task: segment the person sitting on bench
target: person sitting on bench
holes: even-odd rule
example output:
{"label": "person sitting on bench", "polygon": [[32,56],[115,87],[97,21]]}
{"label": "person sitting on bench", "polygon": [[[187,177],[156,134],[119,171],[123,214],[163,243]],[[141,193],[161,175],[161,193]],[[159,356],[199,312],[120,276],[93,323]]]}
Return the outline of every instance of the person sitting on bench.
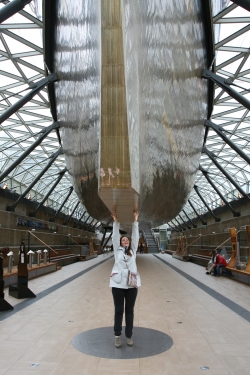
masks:
{"label": "person sitting on bench", "polygon": [[222,267],[226,267],[227,266],[227,262],[225,258],[219,254],[217,254],[216,257],[214,265],[214,276],[218,276],[219,277],[220,275],[220,271]]}

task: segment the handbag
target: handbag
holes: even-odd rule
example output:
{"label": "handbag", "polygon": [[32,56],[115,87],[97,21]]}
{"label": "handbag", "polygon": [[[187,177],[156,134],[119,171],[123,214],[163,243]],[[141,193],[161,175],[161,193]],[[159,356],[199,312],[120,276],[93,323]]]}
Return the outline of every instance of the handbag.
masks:
{"label": "handbag", "polygon": [[124,256],[124,260],[128,269],[127,286],[128,286],[132,287],[137,288],[137,273],[131,272],[128,267],[127,264],[125,257]]}

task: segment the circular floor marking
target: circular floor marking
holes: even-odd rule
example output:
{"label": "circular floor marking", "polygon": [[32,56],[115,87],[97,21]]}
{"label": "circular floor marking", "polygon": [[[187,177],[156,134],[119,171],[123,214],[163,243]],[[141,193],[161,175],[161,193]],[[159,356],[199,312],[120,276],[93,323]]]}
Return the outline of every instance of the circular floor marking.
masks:
{"label": "circular floor marking", "polygon": [[130,359],[147,357],[157,355],[170,349],[173,345],[173,341],[171,337],[164,333],[153,329],[138,327],[134,327],[133,332],[133,339],[134,343],[133,347],[126,346],[126,336],[122,335],[122,348],[116,348],[114,344],[114,340],[113,327],[101,327],[83,332],[73,338],[72,343],[75,349],[89,355],[103,358],[118,359]]}

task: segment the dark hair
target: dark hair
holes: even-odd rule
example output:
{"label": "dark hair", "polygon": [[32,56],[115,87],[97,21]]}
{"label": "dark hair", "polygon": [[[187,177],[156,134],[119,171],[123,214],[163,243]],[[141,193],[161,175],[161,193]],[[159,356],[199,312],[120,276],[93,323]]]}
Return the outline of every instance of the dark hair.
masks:
{"label": "dark hair", "polygon": [[[129,244],[129,247],[125,249],[125,254],[129,256],[132,256],[131,250],[131,246]],[[122,246],[121,242],[124,237],[128,238],[130,243],[130,240],[127,236],[123,235],[125,236],[121,236],[120,239],[120,246]]]}

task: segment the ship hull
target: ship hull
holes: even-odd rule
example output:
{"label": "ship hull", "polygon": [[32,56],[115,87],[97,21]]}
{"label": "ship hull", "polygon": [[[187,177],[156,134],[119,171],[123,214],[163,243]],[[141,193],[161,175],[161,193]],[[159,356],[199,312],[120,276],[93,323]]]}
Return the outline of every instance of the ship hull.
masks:
{"label": "ship hull", "polygon": [[201,80],[201,70],[208,65],[202,11],[202,1],[185,1],[181,2],[156,0],[135,2],[127,0],[91,1],[76,2],[72,0],[57,0],[57,10],[56,45],[54,65],[60,81],[56,85],[57,111],[67,168],[73,185],[78,196],[82,200],[90,215],[102,222],[110,221],[110,212],[116,210],[124,228],[133,218],[133,209],[139,210],[142,225],[152,227],[165,223],[175,217],[185,204],[193,186],[199,163],[204,134],[204,120],[207,115],[208,92],[207,83]]}

